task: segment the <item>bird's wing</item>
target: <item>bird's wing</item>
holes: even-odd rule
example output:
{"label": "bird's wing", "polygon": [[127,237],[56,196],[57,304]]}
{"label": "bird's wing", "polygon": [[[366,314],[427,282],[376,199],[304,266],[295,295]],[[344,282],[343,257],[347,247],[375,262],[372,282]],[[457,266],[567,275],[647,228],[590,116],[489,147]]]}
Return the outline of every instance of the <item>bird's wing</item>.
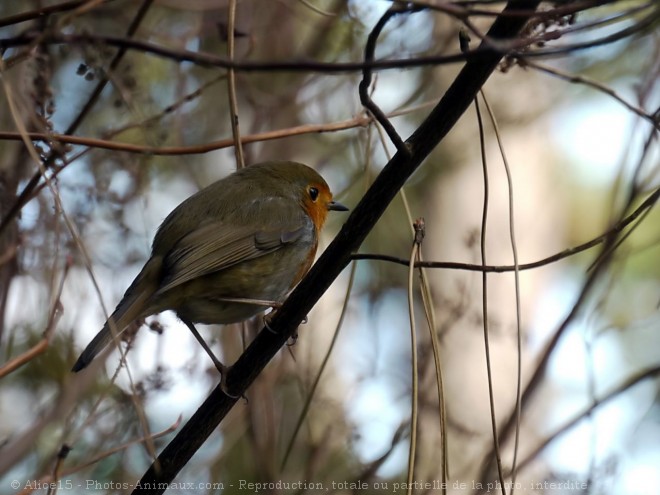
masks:
{"label": "bird's wing", "polygon": [[277,250],[301,238],[309,228],[302,219],[298,222],[287,221],[286,225],[273,226],[258,230],[248,226],[229,225],[222,222],[211,222],[195,230],[183,237],[165,257],[163,271],[166,275],[157,292],[162,293],[191,280],[228,268],[241,262],[259,257]]}

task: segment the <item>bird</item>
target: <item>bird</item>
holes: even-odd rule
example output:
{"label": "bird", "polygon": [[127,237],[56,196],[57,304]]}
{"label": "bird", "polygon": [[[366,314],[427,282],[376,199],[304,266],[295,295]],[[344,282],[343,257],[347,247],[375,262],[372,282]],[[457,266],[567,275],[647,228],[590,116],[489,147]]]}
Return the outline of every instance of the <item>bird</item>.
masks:
{"label": "bird", "polygon": [[277,308],[286,296],[305,275],[314,261],[321,230],[330,211],[348,211],[347,207],[334,200],[328,184],[315,170],[304,164],[291,161],[270,161],[245,167],[210,185],[183,201],[168,215],[157,230],[152,244],[151,255],[99,332],[83,351],[73,366],[72,371],[78,372],[86,368],[98,354],[134,322],[167,310],[173,310],[200,343],[223,376],[227,369],[214,355],[193,324],[229,324],[246,320],[269,307]]}

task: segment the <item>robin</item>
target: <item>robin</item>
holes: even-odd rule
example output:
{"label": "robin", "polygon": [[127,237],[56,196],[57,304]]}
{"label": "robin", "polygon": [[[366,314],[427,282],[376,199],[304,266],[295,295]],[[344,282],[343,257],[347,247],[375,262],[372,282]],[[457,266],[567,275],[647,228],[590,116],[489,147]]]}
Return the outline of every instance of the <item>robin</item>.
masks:
{"label": "robin", "polygon": [[75,372],[82,370],[117,336],[136,320],[171,309],[189,328],[222,373],[226,369],[215,357],[195,328],[193,323],[226,324],[246,320],[268,307],[277,307],[288,293],[302,278],[312,265],[317,250],[319,233],[325,222],[329,211],[348,211],[346,207],[335,201],[325,180],[314,170],[304,164],[287,161],[273,161],[246,167],[212,184],[185,200],[168,215],[158,229],[153,242],[151,255],[102,329],[87,346],[71,369]]}

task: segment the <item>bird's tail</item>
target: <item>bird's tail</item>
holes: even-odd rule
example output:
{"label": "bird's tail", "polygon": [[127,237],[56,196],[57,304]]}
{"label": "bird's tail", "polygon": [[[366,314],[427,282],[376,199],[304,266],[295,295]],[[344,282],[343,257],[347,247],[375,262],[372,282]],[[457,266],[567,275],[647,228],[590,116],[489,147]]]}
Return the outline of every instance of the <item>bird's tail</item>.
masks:
{"label": "bird's tail", "polygon": [[[108,321],[87,346],[81,354],[72,368],[72,372],[77,372],[87,367],[96,356],[112,341],[113,337],[112,332]],[[115,325],[117,336],[118,338],[123,329],[119,330]]]}
{"label": "bird's tail", "polygon": [[[144,308],[144,298],[139,296],[136,298],[130,296],[133,294],[127,293],[103,327],[86,347],[77,360],[72,369],[73,372],[77,372],[87,367],[96,356],[109,344],[113,341],[113,334],[115,334],[119,343],[120,336],[129,325],[141,316]],[[110,325],[113,325],[112,330]]]}
{"label": "bird's tail", "polygon": [[158,271],[160,261],[151,258],[128,289],[118,306],[100,331],[86,347],[72,368],[72,372],[77,372],[87,367],[96,356],[109,344],[113,341],[113,333],[118,338],[129,325],[139,318],[154,314],[147,310],[148,300],[155,291],[154,281],[154,273]]}

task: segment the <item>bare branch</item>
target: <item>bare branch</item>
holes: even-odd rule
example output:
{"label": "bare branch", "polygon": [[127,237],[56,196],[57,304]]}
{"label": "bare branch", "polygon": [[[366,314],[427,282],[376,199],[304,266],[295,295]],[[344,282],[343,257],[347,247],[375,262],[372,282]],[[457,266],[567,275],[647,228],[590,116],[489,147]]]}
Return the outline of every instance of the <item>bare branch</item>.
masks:
{"label": "bare branch", "polygon": [[[633,213],[623,219],[610,229],[601,235],[585,243],[537,261],[518,265],[519,270],[528,270],[544,266],[569,257],[601,244],[611,236],[620,232],[637,219],[645,212],[651,209],[660,198],[660,188],[658,188],[635,209]],[[478,265],[466,263],[433,261],[416,262],[415,267],[433,268],[502,273],[516,271],[515,265]],[[373,260],[390,262],[406,266],[410,263],[407,259],[381,254],[358,253],[351,255],[351,260]]]}

